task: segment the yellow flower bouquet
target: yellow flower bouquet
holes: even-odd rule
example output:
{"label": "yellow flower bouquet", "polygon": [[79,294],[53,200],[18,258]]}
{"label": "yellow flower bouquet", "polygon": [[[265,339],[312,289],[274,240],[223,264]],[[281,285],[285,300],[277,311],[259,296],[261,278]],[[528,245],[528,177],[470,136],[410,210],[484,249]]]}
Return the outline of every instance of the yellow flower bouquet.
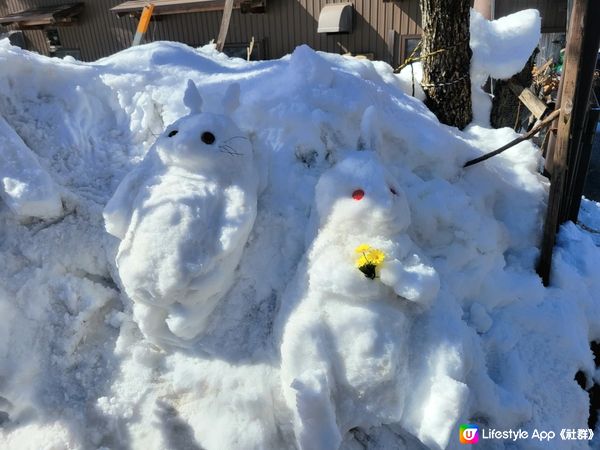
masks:
{"label": "yellow flower bouquet", "polygon": [[368,278],[373,279],[377,278],[378,269],[385,260],[385,253],[378,249],[374,248],[367,244],[362,244],[355,248],[355,252],[359,254],[359,255],[355,262],[356,267]]}

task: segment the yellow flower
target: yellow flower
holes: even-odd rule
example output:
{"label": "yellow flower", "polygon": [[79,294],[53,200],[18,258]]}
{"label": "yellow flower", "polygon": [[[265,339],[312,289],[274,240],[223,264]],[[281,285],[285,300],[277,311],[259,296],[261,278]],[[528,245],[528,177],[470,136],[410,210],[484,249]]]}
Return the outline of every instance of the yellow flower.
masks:
{"label": "yellow flower", "polygon": [[363,266],[368,264],[369,262],[365,255],[361,255],[356,261],[355,264],[357,268],[359,268]]}
{"label": "yellow flower", "polygon": [[368,251],[371,247],[367,244],[362,244],[355,248],[355,252],[360,253],[362,253]]}
{"label": "yellow flower", "polygon": [[369,259],[371,263],[377,266],[381,265],[385,259],[385,255],[384,252],[378,249],[371,249],[367,254]]}
{"label": "yellow flower", "polygon": [[367,244],[362,244],[355,248],[355,252],[360,253],[360,255],[355,262],[356,267],[367,277],[373,279],[377,277],[377,268],[385,261],[385,253],[379,249],[373,248]]}

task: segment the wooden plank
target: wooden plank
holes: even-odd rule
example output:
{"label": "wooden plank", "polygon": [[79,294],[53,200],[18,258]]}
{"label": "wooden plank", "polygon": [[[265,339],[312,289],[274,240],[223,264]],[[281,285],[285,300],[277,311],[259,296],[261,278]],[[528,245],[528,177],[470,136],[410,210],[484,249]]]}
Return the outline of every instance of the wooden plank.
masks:
{"label": "wooden plank", "polygon": [[230,23],[233,8],[233,4],[234,0],[225,0],[225,3],[223,11],[223,15],[219,32],[216,45],[218,51],[223,51]]}
{"label": "wooden plank", "polygon": [[388,64],[393,65],[394,63],[394,54],[395,44],[396,32],[392,29],[388,29],[386,42],[386,46],[387,50],[386,53],[386,62],[388,62]]}
{"label": "wooden plank", "polygon": [[[157,16],[197,12],[218,11],[223,10],[226,0],[154,0],[155,9],[153,15]],[[139,14],[148,2],[145,0],[131,0],[120,4],[110,9],[110,10],[118,15]],[[234,7],[238,9],[242,0],[234,0]]]}
{"label": "wooden plank", "polygon": [[[574,127],[573,117],[577,91],[577,85],[581,80],[579,76],[584,55],[582,51],[584,45],[583,38],[586,31],[584,26],[587,17],[592,10],[590,3],[597,0],[574,0],[566,48],[563,75],[563,88],[561,98],[561,106],[556,141],[553,158],[552,178],[541,247],[541,254],[537,269],[545,286],[549,285],[553,250],[557,231],[562,222],[560,212],[565,193],[569,153],[576,150],[574,143],[578,141],[572,133]],[[579,95],[582,92],[580,87]]]}
{"label": "wooden plank", "polygon": [[516,83],[512,81],[509,81],[508,85],[511,90],[538,120],[549,110],[548,106],[531,91],[531,89],[521,86]]}
{"label": "wooden plank", "polygon": [[25,26],[33,26],[72,21],[73,17],[81,13],[84,5],[83,2],[75,3],[53,6],[37,7],[0,17],[0,24],[4,24],[19,23]]}

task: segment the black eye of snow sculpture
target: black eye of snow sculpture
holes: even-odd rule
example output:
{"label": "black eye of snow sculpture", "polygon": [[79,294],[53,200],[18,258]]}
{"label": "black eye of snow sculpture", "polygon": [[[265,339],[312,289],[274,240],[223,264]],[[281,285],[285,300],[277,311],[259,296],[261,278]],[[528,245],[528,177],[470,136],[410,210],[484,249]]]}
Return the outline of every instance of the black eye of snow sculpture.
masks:
{"label": "black eye of snow sculpture", "polygon": [[207,131],[202,133],[201,138],[202,142],[203,142],[206,144],[210,145],[214,143],[216,138],[215,139],[215,135],[210,132]]}
{"label": "black eye of snow sculpture", "polygon": [[172,137],[176,135],[178,132],[178,130],[172,130],[172,131],[168,133],[168,137]]}

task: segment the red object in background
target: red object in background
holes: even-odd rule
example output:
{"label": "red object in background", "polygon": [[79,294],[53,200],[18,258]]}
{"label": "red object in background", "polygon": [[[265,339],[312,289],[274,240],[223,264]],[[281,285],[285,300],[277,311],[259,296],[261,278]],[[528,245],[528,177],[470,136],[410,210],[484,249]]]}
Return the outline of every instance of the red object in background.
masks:
{"label": "red object in background", "polygon": [[356,189],[352,194],[352,198],[355,200],[361,200],[364,196],[365,192],[361,189]]}

